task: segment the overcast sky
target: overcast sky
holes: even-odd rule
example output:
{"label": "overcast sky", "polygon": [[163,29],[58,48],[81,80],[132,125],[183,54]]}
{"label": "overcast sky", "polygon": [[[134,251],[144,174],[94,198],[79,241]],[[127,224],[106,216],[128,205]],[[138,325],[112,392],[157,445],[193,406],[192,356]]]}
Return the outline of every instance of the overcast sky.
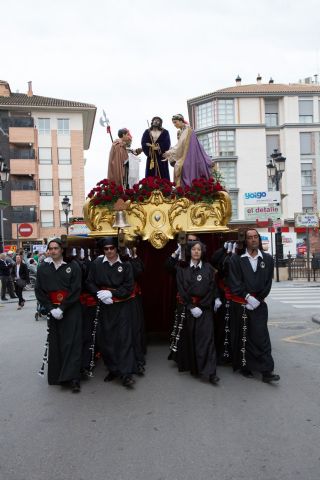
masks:
{"label": "overcast sky", "polygon": [[27,81],[32,80],[34,94],[96,104],[97,114],[90,150],[84,153],[87,159],[85,174],[87,192],[101,179],[106,177],[108,156],[111,143],[99,121],[103,108],[109,117],[114,136],[119,128],[128,127],[133,135],[133,147],[139,146],[142,134],[153,115],[163,117],[165,127],[169,129],[173,144],[176,139],[176,132],[171,123],[171,116],[176,113],[187,115],[187,99],[223,88],[235,85],[235,78],[239,73],[243,84],[256,83],[257,73],[261,74],[266,84],[271,76],[278,83],[292,83],[319,72],[320,52],[320,0],[310,0],[306,3],[296,0],[151,0],[13,0],[0,3],[1,23],[0,79],[8,81],[12,91],[27,92]]}

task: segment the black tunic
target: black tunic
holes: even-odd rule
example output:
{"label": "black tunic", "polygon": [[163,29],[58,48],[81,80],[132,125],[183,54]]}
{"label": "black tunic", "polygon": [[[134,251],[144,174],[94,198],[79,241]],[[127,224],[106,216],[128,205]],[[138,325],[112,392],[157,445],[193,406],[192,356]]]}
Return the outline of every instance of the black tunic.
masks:
{"label": "black tunic", "polygon": [[144,266],[142,260],[138,257],[132,258],[131,257],[129,261],[132,267],[135,283],[136,296],[133,300],[135,311],[132,324],[133,342],[136,361],[137,365],[145,366],[145,362],[146,344],[145,337],[144,316],[140,289],[138,284],[139,278],[142,274],[144,270]]}
{"label": "black tunic", "polygon": [[217,355],[217,360],[218,364],[226,364],[231,362],[232,356],[230,338],[230,324],[232,313],[231,302],[226,297],[226,292],[229,287],[229,281],[230,255],[227,254],[226,250],[222,247],[215,252],[212,257],[211,263],[217,271],[216,276],[216,281],[218,289],[218,295],[222,303],[219,309],[214,314],[214,332],[215,344]]}
{"label": "black tunic", "polygon": [[[215,293],[214,272],[212,266],[207,263],[203,263],[201,268],[177,266],[177,285],[178,293],[180,298],[177,303],[177,313],[178,321],[181,321],[181,315],[185,315],[184,323],[179,340],[177,344],[177,352],[173,353],[172,357],[178,364],[179,371],[189,371],[193,374],[207,379],[216,374],[216,354],[214,344],[213,318],[212,303]],[[195,319],[189,311],[196,306],[202,310],[202,315]]]}
{"label": "black tunic", "polygon": [[[48,369],[48,384],[53,385],[63,383],[75,379],[79,379],[80,375],[82,341],[81,334],[81,306],[79,300],[81,288],[81,272],[79,266],[74,262],[62,265],[56,270],[53,263],[42,262],[38,268],[35,290],[35,294],[39,304],[45,308],[47,313],[58,306],[63,312],[63,317],[60,321],[50,317],[49,322],[49,346]],[[60,305],[53,305],[48,294],[58,290],[65,290],[69,293]]]}
{"label": "black tunic", "polygon": [[242,367],[252,370],[262,372],[272,372],[274,367],[274,362],[271,353],[271,345],[269,333],[267,325],[268,317],[268,310],[267,305],[264,300],[269,294],[272,284],[273,273],[274,265],[272,257],[268,254],[262,252],[263,258],[258,257],[257,272],[253,271],[250,261],[247,257],[241,257],[237,255],[233,255],[231,259],[229,280],[232,293],[240,297],[245,298],[247,294],[253,295],[261,302],[258,308],[254,310],[245,310],[247,317],[247,330],[245,348],[245,365],[242,358],[241,349],[243,345],[243,306],[239,303],[233,301],[234,315],[232,319],[231,332],[233,355],[233,365],[235,370]]}
{"label": "black tunic", "polygon": [[87,282],[88,291],[95,295],[102,289],[110,289],[113,295],[114,303],[107,305],[101,302],[101,319],[98,330],[98,344],[105,364],[110,371],[121,376],[128,375],[137,372],[133,345],[132,320],[134,313],[134,305],[133,298],[129,298],[134,289],[134,281],[132,268],[129,262],[116,262],[111,266],[108,261],[103,261],[105,257],[99,257],[91,264]]}

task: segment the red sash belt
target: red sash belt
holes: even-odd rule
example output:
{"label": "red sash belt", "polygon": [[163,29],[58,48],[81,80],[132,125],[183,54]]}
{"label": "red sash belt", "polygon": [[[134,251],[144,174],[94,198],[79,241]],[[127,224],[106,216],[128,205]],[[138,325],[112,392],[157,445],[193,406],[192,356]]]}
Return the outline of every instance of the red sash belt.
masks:
{"label": "red sash belt", "polygon": [[91,306],[95,306],[97,305],[97,301],[96,297],[86,292],[82,292],[80,296],[80,303],[89,307]]}
{"label": "red sash belt", "polygon": [[229,298],[225,297],[229,300],[233,301],[233,302],[242,304],[246,304],[247,302],[244,297],[237,296],[237,295],[231,293],[231,291],[228,295]]}
{"label": "red sash belt", "polygon": [[[201,297],[197,296],[192,296],[191,298],[191,302],[194,306],[195,305],[199,304]],[[178,292],[176,297],[178,304],[183,304],[185,303],[183,299]]]}
{"label": "red sash belt", "polygon": [[[132,293],[127,297],[123,298],[119,298],[114,296],[112,296],[113,303],[116,303],[123,302],[135,297],[136,295],[136,293],[135,288]],[[116,289],[105,286],[102,286],[101,289],[102,290],[108,290],[112,292]]]}
{"label": "red sash belt", "polygon": [[139,286],[138,283],[135,283],[134,286],[134,293],[137,295],[141,295],[142,291],[141,290],[140,284]]}
{"label": "red sash belt", "polygon": [[49,296],[51,303],[57,305],[61,305],[61,304],[65,298],[69,295],[69,292],[65,290],[56,290],[58,291],[53,291],[49,292]]}

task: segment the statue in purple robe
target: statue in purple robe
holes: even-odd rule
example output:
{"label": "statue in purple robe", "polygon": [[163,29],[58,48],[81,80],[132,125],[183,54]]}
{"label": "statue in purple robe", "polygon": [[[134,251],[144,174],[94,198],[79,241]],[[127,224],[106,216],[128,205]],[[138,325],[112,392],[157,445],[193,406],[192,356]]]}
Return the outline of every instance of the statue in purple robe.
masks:
{"label": "statue in purple robe", "polygon": [[141,142],[142,149],[147,158],[145,177],[158,177],[170,180],[168,161],[163,158],[163,153],[170,149],[171,142],[169,133],[166,129],[162,128],[162,119],[159,117],[154,117],[151,121],[151,127],[144,132]]}
{"label": "statue in purple robe", "polygon": [[186,124],[184,117],[180,114],[172,116],[172,120],[175,127],[179,129],[178,134],[178,143],[163,155],[165,159],[169,161],[172,166],[174,166],[174,181],[177,186],[191,186],[194,179],[199,178],[209,179],[212,175],[212,171],[213,163],[211,158],[206,154],[195,133],[190,126]]}

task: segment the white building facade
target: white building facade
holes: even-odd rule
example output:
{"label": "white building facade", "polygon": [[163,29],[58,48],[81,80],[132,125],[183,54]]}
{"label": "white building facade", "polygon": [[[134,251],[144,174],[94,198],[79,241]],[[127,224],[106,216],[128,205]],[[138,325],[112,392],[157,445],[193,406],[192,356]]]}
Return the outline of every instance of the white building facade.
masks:
{"label": "white building facade", "polygon": [[188,106],[190,122],[198,137],[207,152],[218,165],[233,202],[233,210],[232,223],[245,223],[245,193],[269,191],[275,188],[268,178],[266,167],[275,148],[286,158],[285,169],[281,182],[282,204],[282,221],[289,225],[293,225],[294,213],[299,212],[311,213],[319,211],[320,187],[320,85],[303,83],[291,84],[262,83],[262,79],[258,75],[256,84],[242,85],[239,76],[236,80],[236,86],[220,90],[188,100]]}

